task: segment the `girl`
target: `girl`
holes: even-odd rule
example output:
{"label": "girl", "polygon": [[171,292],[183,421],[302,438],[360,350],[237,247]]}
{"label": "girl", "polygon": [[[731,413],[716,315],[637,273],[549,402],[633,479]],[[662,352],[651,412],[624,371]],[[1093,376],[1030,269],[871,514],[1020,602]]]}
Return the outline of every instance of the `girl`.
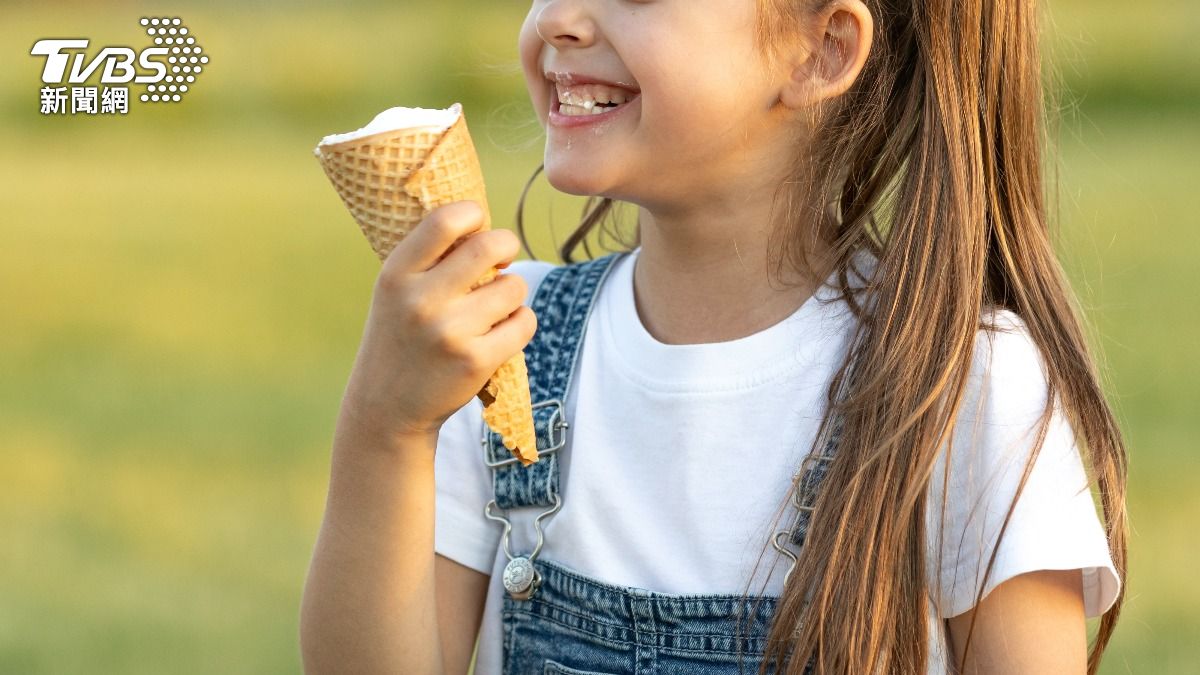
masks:
{"label": "girl", "polygon": [[[544,170],[554,188],[602,198],[562,248],[563,265],[520,261],[490,284],[469,290],[483,270],[513,260],[521,242],[508,230],[482,232],[479,206],[464,201],[436,210],[398,246],[383,267],[337,424],[328,503],[301,609],[303,654],[310,672],[464,673],[477,638],[479,675],[670,673],[1095,673],[1120,609],[1125,568],[1125,451],[1049,238],[1041,179],[1042,107],[1035,7],[1000,0],[534,0],[518,40],[528,89],[547,136]],[[529,365],[540,461],[521,467],[482,423],[476,393],[496,367],[521,348]],[[619,201],[637,205],[636,240],[619,253],[575,263],[571,253]],[[1089,653],[1084,617],[1103,616]],[[1089,477],[1098,485],[1104,523],[1093,506]]]}

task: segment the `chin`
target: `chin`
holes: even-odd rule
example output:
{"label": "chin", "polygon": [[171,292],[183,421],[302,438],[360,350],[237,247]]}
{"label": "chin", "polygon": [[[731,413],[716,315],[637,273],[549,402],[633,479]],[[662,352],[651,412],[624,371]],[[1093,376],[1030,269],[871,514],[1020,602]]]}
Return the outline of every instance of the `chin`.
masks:
{"label": "chin", "polygon": [[548,182],[557,190],[564,193],[579,196],[605,196],[603,193],[612,186],[605,181],[605,177],[598,174],[594,167],[570,166],[560,166],[559,162],[551,160],[546,163],[544,172]]}

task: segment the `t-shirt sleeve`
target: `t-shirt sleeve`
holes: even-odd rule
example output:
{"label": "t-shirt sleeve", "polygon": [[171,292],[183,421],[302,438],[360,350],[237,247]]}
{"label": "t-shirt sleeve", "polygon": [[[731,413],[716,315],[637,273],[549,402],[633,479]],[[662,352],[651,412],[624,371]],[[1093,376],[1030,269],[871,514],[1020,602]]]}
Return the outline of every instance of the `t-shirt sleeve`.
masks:
{"label": "t-shirt sleeve", "polygon": [[[971,609],[1002,525],[1036,441],[1040,418],[1047,399],[1047,380],[1041,354],[1018,315],[1004,309],[994,314],[999,331],[980,331],[972,371],[952,435],[936,461],[930,483],[926,514],[928,539],[927,572],[930,591],[941,617],[954,617]],[[1042,447],[1014,509],[984,589],[983,597],[1009,578],[1037,570],[1081,570],[1085,614],[1089,617],[1099,616],[1115,602],[1121,583],[1111,558],[1107,538],[1095,506],[1074,432],[1057,399]],[[942,496],[947,496],[943,521]]]}
{"label": "t-shirt sleeve", "polygon": [[484,517],[484,507],[491,498],[491,472],[484,463],[481,441],[484,425],[482,418],[482,403],[475,397],[444,422],[439,434],[435,459],[436,504],[435,521],[435,552],[487,575],[491,574],[501,532],[499,524]]}
{"label": "t-shirt sleeve", "polygon": [[[436,505],[435,512],[435,552],[490,576],[504,526],[485,517],[484,508],[493,497],[492,472],[485,464],[481,442],[485,426],[482,417],[483,403],[475,396],[448,418],[439,432],[435,458]],[[515,261],[501,274],[520,274],[528,284],[528,294],[524,304],[530,305],[537,284],[554,265],[538,261]]]}

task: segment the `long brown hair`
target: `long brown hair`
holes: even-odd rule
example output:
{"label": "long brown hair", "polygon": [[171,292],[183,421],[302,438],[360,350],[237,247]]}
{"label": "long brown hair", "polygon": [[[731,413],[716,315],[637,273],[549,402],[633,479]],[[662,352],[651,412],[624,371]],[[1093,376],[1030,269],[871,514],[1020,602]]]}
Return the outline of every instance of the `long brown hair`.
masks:
{"label": "long brown hair", "polygon": [[[1048,144],[1037,10],[1033,3],[998,0],[865,0],[876,20],[871,52],[854,86],[813,113],[813,131],[776,196],[772,249],[799,271],[810,269],[808,255],[817,236],[830,245],[844,296],[860,319],[846,359],[829,385],[826,414],[813,447],[828,436],[833,418],[843,419],[836,457],[825,476],[802,552],[776,608],[762,669],[798,675],[812,658],[818,673],[924,673],[928,655],[925,501],[936,461],[963,401],[979,329],[994,329],[984,320],[987,308],[1006,308],[1020,317],[1044,358],[1048,383],[1047,402],[1017,497],[1040,450],[1056,399],[1071,425],[1099,495],[1112,559],[1122,580],[1126,575],[1126,449],[1087,342],[1077,303],[1053,250],[1042,163]],[[758,41],[763,60],[773,62],[797,28],[833,0],[758,0]],[[559,256],[568,264],[588,234],[613,213],[612,198],[588,198],[582,222],[561,246]],[[1096,672],[1123,605],[1124,590],[1102,618],[1089,652],[1088,673]],[[865,289],[851,290],[848,280],[853,255],[865,248],[879,261]],[[993,568],[996,545],[974,598],[977,605]],[[518,230],[527,251],[522,215],[528,183],[516,211]],[[1002,538],[1012,512],[1011,505],[998,535]]]}

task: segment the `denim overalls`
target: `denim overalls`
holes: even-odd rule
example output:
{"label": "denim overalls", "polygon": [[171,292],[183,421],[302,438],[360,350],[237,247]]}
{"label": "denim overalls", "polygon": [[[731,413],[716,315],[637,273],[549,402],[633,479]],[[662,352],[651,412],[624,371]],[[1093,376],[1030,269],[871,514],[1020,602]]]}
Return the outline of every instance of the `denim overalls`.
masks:
{"label": "denim overalls", "polygon": [[[554,561],[537,557],[543,545],[542,521],[562,508],[557,454],[566,444],[565,398],[578,358],[585,328],[599,290],[614,262],[627,253],[614,253],[595,260],[555,267],[539,284],[531,305],[539,319],[539,329],[525,350],[532,397],[539,461],[526,468],[504,447],[498,435],[485,426],[482,441],[485,461],[493,472],[494,499],[485,507],[485,516],[504,525],[502,545],[509,562],[503,573],[503,675],[728,675],[758,672],[778,596],[672,595],[634,587],[620,587],[592,579]],[[823,475],[835,441],[830,441],[821,455],[809,455],[801,465],[800,490],[792,493],[798,516],[792,529],[778,532],[772,540],[776,549],[795,563],[795,553],[784,547],[783,536],[796,546],[802,545],[816,488]],[[517,553],[510,550],[511,522],[503,516],[505,509],[539,507],[540,513],[533,522],[538,540],[531,552]]]}

